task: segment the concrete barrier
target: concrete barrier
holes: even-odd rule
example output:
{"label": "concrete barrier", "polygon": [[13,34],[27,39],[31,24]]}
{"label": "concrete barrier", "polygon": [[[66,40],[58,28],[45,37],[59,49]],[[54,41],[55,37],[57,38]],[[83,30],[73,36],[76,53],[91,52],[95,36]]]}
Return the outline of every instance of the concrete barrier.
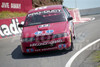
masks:
{"label": "concrete barrier", "polygon": [[96,8],[84,9],[80,10],[80,14],[83,15],[88,15],[99,14],[100,12],[100,7],[98,7]]}

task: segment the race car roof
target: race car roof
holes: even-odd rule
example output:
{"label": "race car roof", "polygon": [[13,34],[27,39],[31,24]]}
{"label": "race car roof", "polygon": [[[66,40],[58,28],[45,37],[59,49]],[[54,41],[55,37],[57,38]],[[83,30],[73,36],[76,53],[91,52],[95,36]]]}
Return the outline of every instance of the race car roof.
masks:
{"label": "race car roof", "polygon": [[50,10],[56,9],[60,9],[64,6],[60,5],[53,5],[49,6],[45,6],[32,9],[27,13],[32,13],[41,11]]}

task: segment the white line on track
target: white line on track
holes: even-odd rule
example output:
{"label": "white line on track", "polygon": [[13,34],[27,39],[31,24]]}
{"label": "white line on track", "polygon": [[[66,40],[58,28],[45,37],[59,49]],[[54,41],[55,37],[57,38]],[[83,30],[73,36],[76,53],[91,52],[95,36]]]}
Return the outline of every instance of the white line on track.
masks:
{"label": "white line on track", "polygon": [[89,44],[80,50],[71,57],[68,62],[67,62],[65,67],[71,67],[71,65],[75,59],[75,57],[76,59],[78,55],[79,55],[88,48],[100,41],[100,39],[97,39],[97,40]]}
{"label": "white line on track", "polygon": [[95,17],[94,17],[90,20],[95,20]]}

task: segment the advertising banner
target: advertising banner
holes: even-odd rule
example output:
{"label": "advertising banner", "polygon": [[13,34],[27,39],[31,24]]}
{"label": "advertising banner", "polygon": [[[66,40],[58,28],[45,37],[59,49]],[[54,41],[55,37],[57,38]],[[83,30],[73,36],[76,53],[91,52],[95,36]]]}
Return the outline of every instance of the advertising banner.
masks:
{"label": "advertising banner", "polygon": [[15,18],[5,19],[1,19],[0,22],[0,38],[3,38],[15,35],[20,34],[22,32],[21,28],[18,27],[19,22],[20,23],[23,24],[25,19],[25,17],[17,17],[19,18]]}
{"label": "advertising banner", "polygon": [[0,0],[0,11],[14,11],[12,12],[16,11],[23,12],[28,12],[31,8],[32,10],[32,0]]}

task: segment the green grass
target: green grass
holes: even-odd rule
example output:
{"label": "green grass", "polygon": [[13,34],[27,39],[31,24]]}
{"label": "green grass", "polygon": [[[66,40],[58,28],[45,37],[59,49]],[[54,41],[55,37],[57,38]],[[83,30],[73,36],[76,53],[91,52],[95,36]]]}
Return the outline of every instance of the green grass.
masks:
{"label": "green grass", "polygon": [[95,51],[93,54],[93,60],[98,63],[99,63],[99,65],[96,67],[100,67],[100,55],[100,51]]}
{"label": "green grass", "polygon": [[98,66],[99,67],[100,67],[100,65]]}
{"label": "green grass", "polygon": [[0,13],[0,19],[4,19],[8,18],[19,17],[26,16],[27,13],[23,12],[13,12],[7,11],[3,11],[1,12]]}
{"label": "green grass", "polygon": [[100,62],[100,51],[97,51],[95,52],[93,57],[94,61],[99,62]]}

